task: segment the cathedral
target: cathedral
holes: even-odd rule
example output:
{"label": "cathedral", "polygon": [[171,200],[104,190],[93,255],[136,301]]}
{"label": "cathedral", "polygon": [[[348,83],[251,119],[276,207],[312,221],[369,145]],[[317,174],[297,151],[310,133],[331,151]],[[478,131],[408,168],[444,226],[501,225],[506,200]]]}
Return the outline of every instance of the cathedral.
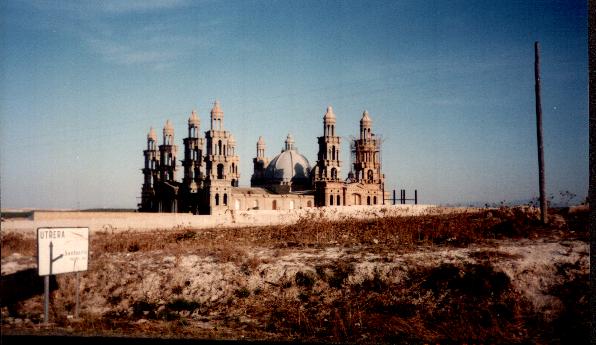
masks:
{"label": "cathedral", "polygon": [[323,117],[323,135],[318,138],[318,153],[316,162],[313,168],[305,157],[297,151],[293,137],[288,133],[283,151],[270,160],[265,154],[266,144],[261,136],[256,143],[256,156],[253,160],[253,174],[251,178],[251,187],[239,187],[239,158],[236,154],[236,142],[234,136],[224,128],[224,114],[217,100],[210,113],[210,129],[204,132],[204,138],[200,134],[200,120],[196,112],[192,111],[188,123],[187,137],[183,139],[182,180],[176,180],[178,146],[174,144],[174,130],[170,120],[166,121],[163,131],[162,144],[158,145],[156,132],[151,128],[147,137],[147,146],[144,152],[143,182],[139,212],[180,212],[198,214],[220,214],[230,210],[284,210],[325,206],[373,205],[385,204],[384,177],[381,171],[380,149],[381,141],[372,131],[372,120],[367,111],[363,113],[360,123],[360,135],[351,144],[351,164],[347,179],[340,179],[341,164],[340,157],[341,137],[335,133],[336,117],[330,105]]}

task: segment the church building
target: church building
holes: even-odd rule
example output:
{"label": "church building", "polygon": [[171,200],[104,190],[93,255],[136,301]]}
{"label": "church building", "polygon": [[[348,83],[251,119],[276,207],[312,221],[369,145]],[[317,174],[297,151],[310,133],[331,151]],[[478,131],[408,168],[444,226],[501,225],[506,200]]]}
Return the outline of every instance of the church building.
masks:
{"label": "church building", "polygon": [[336,117],[330,105],[323,117],[323,136],[318,137],[318,153],[315,165],[311,167],[308,159],[298,152],[292,135],[288,133],[284,148],[278,155],[270,159],[265,155],[266,145],[263,138],[259,137],[257,142],[250,187],[239,187],[239,158],[236,154],[236,142],[234,136],[224,128],[224,114],[217,100],[210,113],[210,129],[204,132],[204,138],[200,134],[200,120],[194,109],[188,120],[188,135],[183,140],[184,155],[181,161],[183,176],[181,181],[176,180],[177,160],[177,147],[174,143],[174,128],[168,119],[163,129],[162,144],[158,146],[156,132],[151,128],[147,137],[147,146],[144,152],[145,165],[142,170],[144,178],[139,207],[140,212],[180,212],[198,214],[219,214],[235,210],[282,210],[326,206],[373,205],[385,204],[384,177],[381,171],[380,149],[381,141],[372,131],[372,120],[367,111],[363,113],[360,123],[360,136],[351,143],[351,169],[346,180],[340,178],[342,164],[340,160],[341,138],[335,133]]}

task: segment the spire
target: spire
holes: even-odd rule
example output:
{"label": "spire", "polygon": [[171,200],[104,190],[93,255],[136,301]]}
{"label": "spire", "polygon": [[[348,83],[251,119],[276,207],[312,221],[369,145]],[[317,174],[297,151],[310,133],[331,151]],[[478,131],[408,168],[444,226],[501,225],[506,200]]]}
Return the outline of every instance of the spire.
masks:
{"label": "spire", "polygon": [[262,136],[259,136],[259,138],[257,142],[257,146],[265,146],[265,142]]}
{"label": "spire", "polygon": [[326,123],[330,122],[334,123],[336,118],[335,114],[334,114],[332,106],[328,106],[325,114],[323,118]]}
{"label": "spire", "polygon": [[257,142],[257,158],[261,158],[264,157],[265,148],[266,148],[265,142],[262,136],[260,136]]}
{"label": "spire", "polygon": [[361,125],[366,125],[370,126],[372,123],[372,119],[371,119],[367,110],[364,110],[363,115],[360,121]]}
{"label": "spire", "polygon": [[285,142],[285,150],[294,150],[294,140],[292,135],[290,134],[288,134],[288,135]]}
{"label": "spire", "polygon": [[193,109],[191,115],[188,120],[188,124],[190,125],[194,125],[198,127],[200,124],[200,120],[197,114],[196,110]]}
{"label": "spire", "polygon": [[172,124],[169,119],[168,119],[165,124],[164,128],[163,129],[163,134],[166,135],[173,135],[174,129],[172,125]]}
{"label": "spire", "polygon": [[222,130],[224,129],[223,122],[223,112],[220,107],[219,101],[215,99],[214,105],[211,111],[211,129],[214,130]]}
{"label": "spire", "polygon": [[215,118],[215,117],[219,118],[223,117],[223,112],[221,109],[219,101],[216,99],[214,103],[214,105],[211,111],[211,116]]}
{"label": "spire", "polygon": [[150,130],[147,136],[147,138],[148,140],[157,141],[157,136],[155,131],[153,127],[150,127]]}

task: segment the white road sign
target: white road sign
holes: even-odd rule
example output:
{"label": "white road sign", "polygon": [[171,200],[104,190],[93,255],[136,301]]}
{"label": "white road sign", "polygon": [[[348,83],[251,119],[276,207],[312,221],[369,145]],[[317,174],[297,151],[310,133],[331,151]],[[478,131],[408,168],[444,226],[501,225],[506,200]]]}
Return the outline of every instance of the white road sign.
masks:
{"label": "white road sign", "polygon": [[38,260],[38,271],[40,276],[50,275],[73,272],[86,271],[88,267],[89,228],[37,228]]}

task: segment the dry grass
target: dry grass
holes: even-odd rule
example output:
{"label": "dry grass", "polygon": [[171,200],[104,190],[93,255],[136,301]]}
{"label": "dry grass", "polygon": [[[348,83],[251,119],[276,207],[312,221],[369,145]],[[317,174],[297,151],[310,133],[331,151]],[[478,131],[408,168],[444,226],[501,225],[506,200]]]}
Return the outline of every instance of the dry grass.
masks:
{"label": "dry grass", "polygon": [[[245,254],[244,247],[290,248],[295,247],[322,247],[332,245],[348,247],[373,245],[379,247],[406,249],[413,249],[421,245],[439,245],[462,246],[489,239],[509,237],[514,238],[525,238],[548,235],[552,231],[562,231],[559,235],[570,235],[564,230],[574,230],[574,237],[589,239],[587,212],[569,214],[563,211],[550,210],[551,214],[559,214],[567,221],[567,225],[561,229],[553,225],[541,226],[536,213],[526,212],[520,208],[503,208],[478,212],[447,215],[432,215],[397,217],[384,217],[368,220],[363,220],[348,218],[337,221],[303,218],[293,225],[254,227],[209,229],[203,230],[183,229],[171,231],[157,230],[149,233],[129,231],[119,232],[98,232],[92,235],[90,245],[93,256],[103,253],[162,251],[170,253],[191,253],[211,255],[223,261],[234,261]],[[2,258],[16,252],[29,256],[36,255],[35,238],[27,238],[22,235],[13,233],[3,234],[1,236]]]}
{"label": "dry grass", "polygon": [[[148,299],[131,300],[129,309],[114,308],[103,315],[85,315],[84,321],[73,323],[65,317],[74,312],[74,275],[58,276],[60,290],[55,292],[52,316],[59,328],[69,328],[73,334],[89,334],[167,337],[227,338],[324,340],[338,342],[387,343],[405,342],[412,343],[524,343],[543,342],[554,337],[574,341],[587,330],[586,323],[565,321],[586,317],[588,300],[585,279],[571,279],[553,289],[552,294],[561,297],[567,306],[562,315],[552,323],[534,313],[519,292],[514,290],[508,277],[494,268],[500,260],[514,260],[514,256],[494,250],[484,250],[471,255],[478,263],[456,266],[451,264],[413,268],[406,279],[396,282],[376,274],[359,283],[347,283],[354,270],[353,262],[342,259],[316,266],[314,271],[301,271],[279,282],[252,290],[240,285],[221,302],[203,303],[183,297],[184,283],[172,282],[170,299],[161,304]],[[188,254],[211,257],[220,262],[233,262],[246,277],[257,272],[262,259],[253,254],[255,247],[285,250],[334,246],[363,249],[367,252],[384,251],[412,251],[423,246],[444,246],[459,247],[499,238],[529,238],[550,236],[556,233],[557,238],[573,237],[588,240],[587,213],[559,213],[568,223],[541,226],[535,213],[516,209],[502,208],[467,214],[385,217],[369,220],[345,219],[338,221],[319,219],[302,219],[294,225],[200,230],[182,229],[173,231],[96,233],[91,236],[91,252],[90,271],[101,272],[101,268],[110,264],[110,254],[156,252],[179,257]],[[35,256],[35,240],[12,234],[2,234],[2,257],[15,252]],[[21,310],[41,310],[41,298],[35,297],[26,302],[36,307]],[[107,295],[107,304],[118,307],[120,294]],[[39,315],[24,313],[20,317],[39,322]],[[96,279],[108,281],[114,277],[102,276]],[[570,269],[562,266],[562,276]],[[201,323],[209,323],[209,328],[203,328]]]}
{"label": "dry grass", "polygon": [[14,253],[19,253],[26,256],[35,256],[37,253],[37,246],[36,242],[34,238],[26,237],[22,234],[14,233],[5,233],[0,233],[1,249],[1,257],[3,258]]}
{"label": "dry grass", "polygon": [[[368,220],[363,220],[348,218],[337,221],[303,218],[294,224],[286,225],[255,227],[208,229],[204,230],[182,229],[175,231],[157,231],[149,233],[131,232],[122,232],[116,233],[100,232],[93,236],[91,244],[92,249],[99,253],[150,251],[158,250],[170,253],[191,253],[211,255],[224,261],[235,261],[245,253],[243,248],[252,247],[282,248],[340,246],[346,247],[371,246],[403,250],[414,249],[422,245],[436,245],[465,246],[479,241],[501,238],[529,238],[539,236],[547,236],[554,231],[564,231],[568,228],[558,228],[553,225],[544,226],[540,224],[537,214],[514,208],[504,208],[495,210],[447,215],[433,215],[398,217],[384,217]],[[576,237],[588,232],[581,215],[574,214],[572,219]]]}

